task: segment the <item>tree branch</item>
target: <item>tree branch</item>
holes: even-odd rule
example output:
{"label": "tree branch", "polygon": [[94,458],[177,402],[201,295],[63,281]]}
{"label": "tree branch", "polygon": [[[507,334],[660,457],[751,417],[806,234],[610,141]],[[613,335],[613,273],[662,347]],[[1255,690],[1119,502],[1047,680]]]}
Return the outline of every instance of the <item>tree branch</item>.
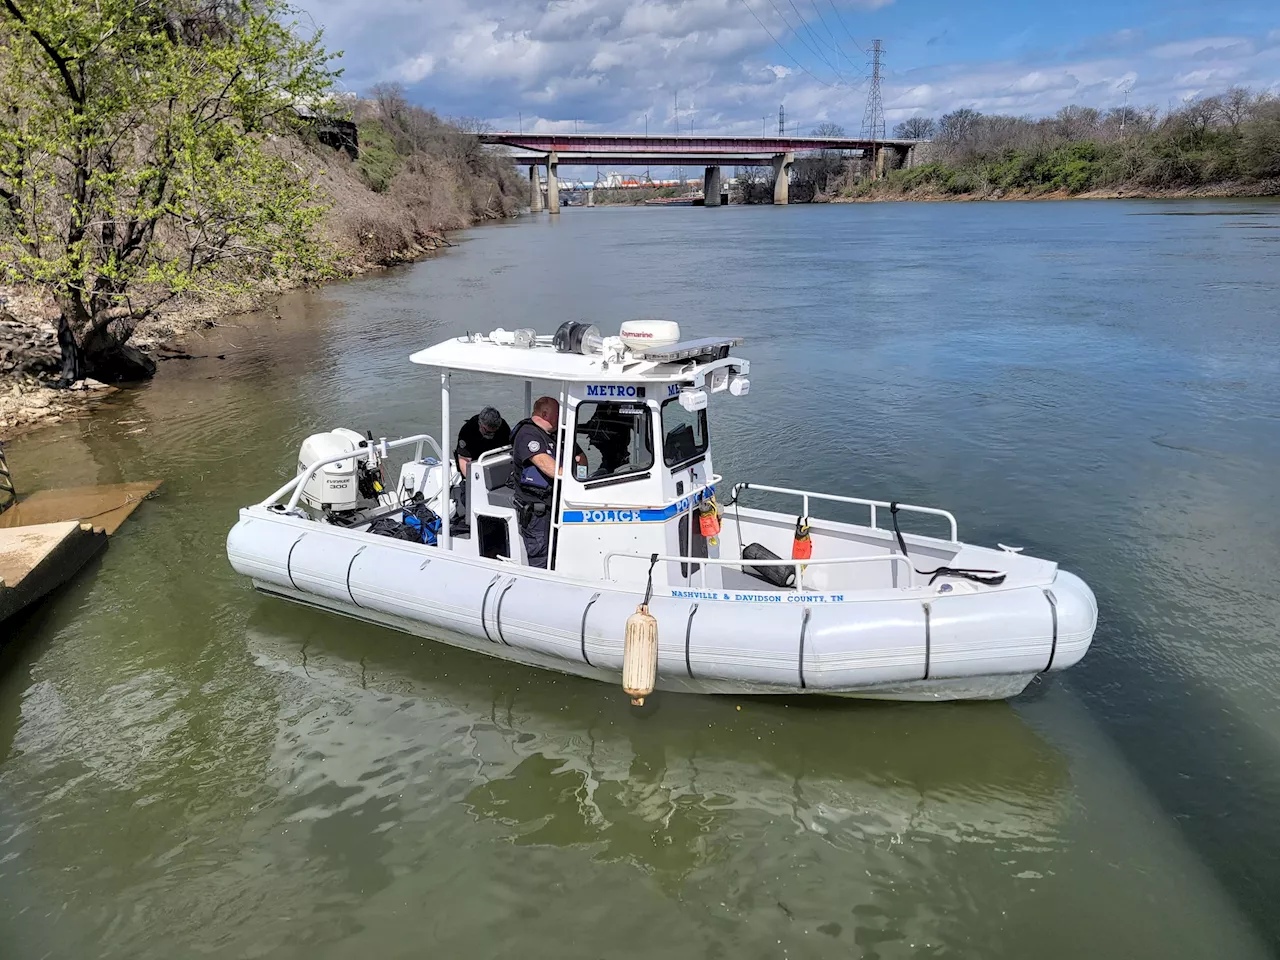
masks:
{"label": "tree branch", "polygon": [[81,103],[83,98],[81,91],[77,88],[69,68],[69,64],[74,58],[65,57],[59,53],[45,37],[42,32],[31,26],[23,13],[12,0],[3,0],[4,6],[17,21],[21,24],[43,49],[58,69],[71,99],[77,103]]}

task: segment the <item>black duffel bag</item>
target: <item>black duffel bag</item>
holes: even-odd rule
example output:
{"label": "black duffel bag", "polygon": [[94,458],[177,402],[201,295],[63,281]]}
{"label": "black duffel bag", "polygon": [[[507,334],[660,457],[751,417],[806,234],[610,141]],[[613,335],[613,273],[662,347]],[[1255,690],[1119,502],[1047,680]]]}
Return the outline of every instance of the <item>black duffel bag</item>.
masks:
{"label": "black duffel bag", "polygon": [[[795,568],[787,566],[750,566],[744,563],[742,570],[746,573],[780,588],[790,588],[795,586]],[[743,551],[743,560],[775,560],[783,559],[759,543],[750,543]]]}

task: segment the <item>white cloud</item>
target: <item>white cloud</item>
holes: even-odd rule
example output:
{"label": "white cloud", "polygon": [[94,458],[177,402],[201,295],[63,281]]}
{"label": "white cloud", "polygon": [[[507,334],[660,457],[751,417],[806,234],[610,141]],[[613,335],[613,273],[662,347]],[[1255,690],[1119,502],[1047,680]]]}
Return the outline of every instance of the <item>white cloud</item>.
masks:
{"label": "white cloud", "polygon": [[435,57],[430,54],[424,53],[400,64],[393,71],[398,78],[409,84],[418,83],[431,73],[435,65]]}
{"label": "white cloud", "polygon": [[1172,83],[1175,87],[1182,88],[1188,87],[1229,86],[1235,79],[1239,77],[1242,71],[1235,69],[1217,68],[1219,69],[1202,69],[1185,72],[1174,77]]}
{"label": "white cloud", "polygon": [[1078,79],[1069,72],[1061,71],[1044,72],[1040,71],[1032,71],[1015,80],[1007,89],[1011,93],[1038,93],[1053,90],[1074,90],[1080,85]]}
{"label": "white cloud", "polygon": [[[827,0],[815,0],[808,34],[788,3],[765,0],[380,0],[376,5],[337,0],[302,0],[315,21],[326,26],[329,45],[344,48],[345,86],[360,92],[383,80],[407,83],[409,95],[446,115],[480,116],[500,126],[559,129],[613,130],[638,128],[647,113],[651,132],[674,129],[674,97],[678,94],[682,130],[758,133],[763,113],[775,116],[780,102],[799,130],[828,118],[853,130],[860,126],[867,88],[861,82],[863,53],[846,42],[840,54],[831,48],[834,38],[847,39],[831,19]],[[1262,87],[1280,76],[1280,30],[1257,36],[1199,36],[1144,46],[1146,33],[1138,26],[1103,34],[1058,51],[1020,52],[998,60],[967,60],[915,69],[905,59],[915,30],[918,49],[945,24],[907,21],[906,35],[895,41],[883,93],[889,125],[911,114],[937,115],[964,106],[990,112],[1045,115],[1072,101],[1105,108],[1124,102],[1161,105],[1238,83]],[[833,0],[855,37],[873,35],[865,12],[888,6],[888,0]],[[749,10],[784,44],[780,50]]]}
{"label": "white cloud", "polygon": [[1151,56],[1163,59],[1183,59],[1232,58],[1252,55],[1254,51],[1253,43],[1247,38],[1241,37],[1208,37],[1168,43],[1156,47],[1149,51]]}

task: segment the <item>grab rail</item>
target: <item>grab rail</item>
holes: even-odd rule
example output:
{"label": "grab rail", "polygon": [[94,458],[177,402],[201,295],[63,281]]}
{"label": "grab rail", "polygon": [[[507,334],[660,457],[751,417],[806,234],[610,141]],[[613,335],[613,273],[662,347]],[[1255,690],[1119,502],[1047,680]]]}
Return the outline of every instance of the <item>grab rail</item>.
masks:
{"label": "grab rail", "polygon": [[[746,482],[740,482],[734,485],[729,502],[736,503],[739,491],[749,489],[775,493],[799,496],[803,498],[802,516],[809,517],[809,502],[810,498],[834,502],[841,502],[870,507],[870,529],[879,530],[877,519],[877,508],[889,508],[893,505],[889,502],[834,495],[788,488],[782,488]],[[947,520],[950,526],[950,541],[954,543],[958,542],[958,530],[956,518],[951,512],[941,509],[898,503],[897,510],[942,517]]]}
{"label": "grab rail", "polygon": [[[344,454],[331,457],[315,462],[304,472],[299,474],[259,504],[265,507],[271,506],[292,489],[292,495],[286,507],[286,512],[296,509],[303,488],[321,467],[348,459],[368,458],[370,452],[376,452],[380,458],[386,458],[390,450],[416,443],[415,460],[422,460],[423,444],[429,444],[440,462],[445,463],[439,444],[429,435],[421,434],[390,441],[384,438],[375,444]],[[448,483],[442,484],[441,499],[449,495]],[[443,517],[446,511],[442,509],[439,513]]]}
{"label": "grab rail", "polygon": [[[808,566],[879,562],[900,563],[907,567],[907,587],[913,586],[914,571],[908,558],[900,554],[892,554],[861,557],[825,558],[805,560],[784,559],[768,560],[748,560],[744,558],[707,558],[658,554],[655,559],[666,562],[677,562],[692,564],[751,567],[779,567],[792,566],[796,568],[796,585],[794,589],[798,592],[803,590],[803,569]],[[655,555],[613,551],[604,555],[605,578],[612,581],[610,566],[613,559],[618,557],[651,561]]]}

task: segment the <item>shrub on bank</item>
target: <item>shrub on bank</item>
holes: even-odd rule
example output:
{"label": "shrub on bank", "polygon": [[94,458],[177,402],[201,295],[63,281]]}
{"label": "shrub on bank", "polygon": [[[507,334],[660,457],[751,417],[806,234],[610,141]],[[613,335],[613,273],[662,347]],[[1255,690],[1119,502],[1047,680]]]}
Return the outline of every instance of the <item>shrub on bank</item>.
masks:
{"label": "shrub on bank", "polygon": [[360,157],[352,163],[342,154],[320,153],[326,162],[325,189],[332,204],[324,223],[344,269],[358,269],[361,264],[389,264],[415,256],[437,245],[443,232],[467,227],[478,221],[513,216],[527,201],[527,183],[505,156],[483,149],[472,125],[442,120],[433,112],[409,103],[397,85],[379,85],[370,99],[357,100],[353,111],[359,133]]}
{"label": "shrub on bank", "polygon": [[1222,95],[1194,101],[1160,118],[1157,109],[1118,108],[1105,112],[1071,105],[1052,117],[1036,119],[983,114],[964,108],[921,126],[937,132],[929,147],[930,162],[908,170],[897,170],[867,187],[865,177],[848,177],[836,191],[847,198],[875,194],[933,194],[944,196],[1016,192],[1033,196],[1059,192],[1075,194],[1108,186],[1160,190],[1255,182],[1267,190],[1265,180],[1280,176],[1280,98],[1235,87]]}

